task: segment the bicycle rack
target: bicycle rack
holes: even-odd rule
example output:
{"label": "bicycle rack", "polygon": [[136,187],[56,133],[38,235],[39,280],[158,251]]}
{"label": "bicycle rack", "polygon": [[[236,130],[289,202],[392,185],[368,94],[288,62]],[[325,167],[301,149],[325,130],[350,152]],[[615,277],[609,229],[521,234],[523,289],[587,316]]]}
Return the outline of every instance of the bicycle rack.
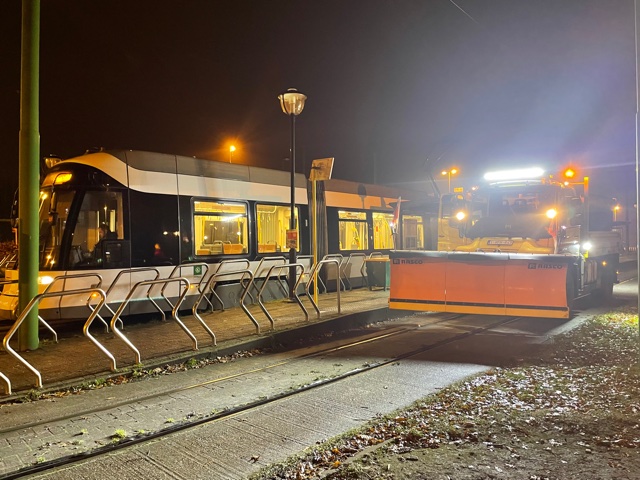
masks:
{"label": "bicycle rack", "polygon": [[101,299],[96,308],[92,310],[83,328],[83,333],[104,352],[108,354],[104,348],[89,334],[88,328],[96,316],[98,311],[106,303],[106,293],[102,290],[98,288],[83,288],[85,289],[70,290],[62,292],[50,292],[37,295],[31,300],[20,314],[11,328],[5,336],[3,340],[3,346],[6,351],[20,362],[33,373],[37,376],[36,388],[42,388],[42,377],[39,371],[11,348],[10,343],[13,336],[30,312],[42,299],[47,298],[71,295],[87,294],[91,297],[94,293],[100,295]]}
{"label": "bicycle rack", "polygon": [[[43,293],[48,293],[55,283],[62,280],[85,278],[89,278],[93,277],[98,279],[98,283],[91,286],[91,288],[95,288],[102,289],[103,278],[100,274],[92,273],[83,273],[79,274],[71,274],[56,276],[48,286],[44,289]],[[56,343],[58,342],[57,335],[53,328],[43,319],[38,314],[39,321],[47,327],[54,335]],[[98,313],[97,316],[104,325],[108,333],[108,324]],[[94,310],[91,304],[91,296],[88,297],[87,306],[90,310]]]}
{"label": "bicycle rack", "polygon": [[[193,315],[204,325],[206,325],[203,319],[199,315],[197,311],[199,305],[209,289],[213,290],[217,281],[221,277],[235,275],[241,275],[241,285],[243,285],[243,289],[239,303],[241,308],[250,319],[256,328],[256,332],[260,334],[260,328],[259,324],[244,304],[245,297],[254,279],[253,274],[248,268],[243,270],[233,271],[228,272],[214,273],[209,279],[192,308]],[[245,276],[249,276],[249,282],[245,286],[243,283]],[[214,345],[216,345],[215,336],[214,334]]]}
{"label": "bicycle rack", "polygon": [[11,395],[12,391],[12,388],[11,383],[8,377],[6,377],[1,371],[0,374],[0,379],[2,379],[5,383],[5,394],[7,395]]}
{"label": "bicycle rack", "polygon": [[[52,334],[56,343],[58,343],[58,339],[57,332],[38,314],[38,319],[39,323],[45,326]],[[19,281],[16,279],[12,280],[6,280],[0,281],[0,286],[4,286],[4,285],[17,283]],[[55,277],[51,284],[53,284],[57,279],[63,277],[62,276],[58,277]],[[43,293],[46,293],[50,286],[49,284]]]}
{"label": "bicycle rack", "polygon": [[297,294],[298,287],[304,276],[304,265],[301,263],[294,263],[292,264],[288,263],[283,265],[273,265],[268,272],[265,281],[260,289],[258,296],[258,302],[261,308],[271,323],[272,331],[275,327],[275,323],[273,318],[262,301],[262,294],[268,281],[272,277],[272,273],[275,269],[279,271],[283,269],[295,268],[296,270],[300,269],[300,275],[298,275],[292,292],[288,292],[290,297],[292,294],[298,304],[301,308],[305,315],[305,320],[309,321],[309,314]]}
{"label": "bicycle rack", "polygon": [[[323,265],[327,264],[332,263],[336,264],[336,267],[339,268],[340,263],[337,258],[325,258],[317,263],[311,271],[311,275],[314,276],[319,272]],[[310,293],[310,288],[311,282],[308,282],[305,290],[306,294],[313,306],[317,313],[317,318],[320,319],[320,311],[318,306],[315,302],[312,295]],[[337,282],[337,304],[338,314],[342,313],[341,312],[340,289],[340,283]]]}
{"label": "bicycle rack", "polygon": [[[175,306],[172,311],[172,317],[182,329],[191,339],[194,345],[193,349],[197,351],[197,339],[178,317],[179,308],[190,288],[190,283],[186,278],[180,277],[176,277],[171,279],[159,279],[140,281],[133,286],[129,293],[111,319],[110,324],[113,333],[121,339],[134,353],[136,357],[136,363],[141,363],[141,356],[139,351],[122,332],[115,328],[115,324],[120,318],[120,316],[129,303],[135,292],[138,288],[148,286],[150,290],[153,286],[173,282],[179,282],[185,285],[183,290],[178,299]],[[100,349],[111,359],[111,371],[117,371],[116,362],[115,358],[107,349],[100,345]],[[213,333],[204,325],[208,333],[213,336]],[[86,330],[90,327],[91,323],[87,321]]]}
{"label": "bicycle rack", "polygon": [[5,255],[1,261],[0,262],[0,268],[10,269],[14,267],[18,261],[18,257],[17,253],[12,253],[14,254],[8,253],[10,254]]}
{"label": "bicycle rack", "polygon": [[[263,266],[264,263],[272,263],[276,262],[287,263],[287,259],[283,256],[272,256],[270,257],[265,257],[261,258],[259,262],[254,271],[254,280],[252,285],[257,293],[260,293],[260,288],[257,283],[258,280],[263,278],[263,274],[268,268],[267,266]],[[288,295],[288,290],[286,285],[283,281],[281,277],[277,277],[277,283],[284,297]],[[266,282],[267,278],[263,281]]]}
{"label": "bicycle rack", "polygon": [[[217,264],[218,266],[209,278],[208,283],[215,274],[225,274],[230,273],[230,274],[250,269],[250,264],[249,260],[245,259],[234,259],[230,260],[223,260]],[[231,265],[237,263],[242,263],[246,268],[244,269],[225,272],[220,271],[226,266]],[[220,297],[215,291],[215,289],[211,289],[210,293],[217,299],[221,306],[221,310],[224,311],[225,309],[224,303]],[[208,302],[211,306],[213,311],[213,305],[211,301],[207,299]],[[205,287],[204,291],[208,290]],[[249,294],[252,299],[254,298]]]}
{"label": "bicycle rack", "polygon": [[[131,274],[143,272],[155,272],[155,277],[151,280],[156,280],[159,278],[160,274],[157,268],[151,267],[142,267],[138,268],[135,268],[123,270],[118,273],[109,287],[106,292],[107,296],[108,297],[121,277],[125,274]],[[162,316],[162,320],[165,321],[166,317],[164,312],[158,305],[150,296],[150,292],[152,287],[149,287],[147,294],[147,298],[155,307],[159,311]],[[108,309],[112,316],[112,320],[115,315],[115,313],[106,302],[104,306]],[[119,319],[121,329],[124,328],[123,322]],[[113,329],[113,322],[111,322],[112,327]]]}
{"label": "bicycle rack", "polygon": [[368,285],[365,275],[363,271],[364,268],[366,264],[366,258],[367,258],[366,254],[362,253],[354,253],[350,254],[346,265],[350,264],[352,259],[355,258],[362,258],[362,264],[360,269],[360,273],[363,281],[362,285]]}
{"label": "bicycle rack", "polygon": [[17,261],[17,254],[15,253],[7,253],[0,261],[0,268],[4,267],[9,264],[14,262]]}
{"label": "bicycle rack", "polygon": [[[344,258],[342,254],[329,254],[324,256],[322,260],[335,259],[339,260],[337,268],[337,284],[338,280],[342,284],[343,290],[346,290],[346,286],[343,280],[343,268]],[[339,289],[338,285],[336,289]],[[347,281],[348,283],[348,278]]]}
{"label": "bicycle rack", "polygon": [[[305,259],[309,259],[309,270],[304,273],[305,276],[309,277],[307,284],[311,283],[315,280],[311,274],[315,266],[313,256],[297,256],[298,260]],[[322,279],[318,275],[317,280],[319,283],[318,289],[318,293],[320,293],[322,288],[323,292],[327,294],[328,290]]]}
{"label": "bicycle rack", "polygon": [[[1,372],[0,373],[0,379],[2,379],[5,384],[5,394],[9,396],[12,392],[12,388],[11,383],[8,377]],[[0,280],[0,287],[8,284],[17,283],[17,280]],[[7,254],[0,263],[1,267],[5,261],[11,254]],[[57,342],[57,334],[56,336],[56,344]]]}
{"label": "bicycle rack", "polygon": [[[200,263],[190,263],[178,265],[173,269],[167,279],[175,278],[174,275],[177,271],[181,273],[183,268],[193,267],[197,267],[199,266],[203,268],[202,275],[200,279],[197,283],[191,283],[192,288],[194,285],[198,290],[199,293],[201,293],[201,287],[203,282],[207,275],[210,266],[206,263],[202,262]],[[165,284],[161,290],[161,295],[173,310],[174,306],[164,293],[166,288],[168,284]],[[213,306],[209,300],[205,298],[212,308],[213,310]]]}

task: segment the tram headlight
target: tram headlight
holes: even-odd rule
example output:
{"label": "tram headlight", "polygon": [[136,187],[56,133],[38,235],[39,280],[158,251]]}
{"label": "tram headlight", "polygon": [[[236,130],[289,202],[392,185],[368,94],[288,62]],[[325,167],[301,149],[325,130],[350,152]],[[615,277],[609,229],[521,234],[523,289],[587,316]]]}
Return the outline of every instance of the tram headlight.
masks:
{"label": "tram headlight", "polygon": [[557,210],[553,208],[546,210],[546,216],[550,219],[554,219],[557,215]]}
{"label": "tram headlight", "polygon": [[54,185],[60,185],[69,182],[72,178],[72,174],[70,173],[61,173],[56,176],[54,181]]}
{"label": "tram headlight", "polygon": [[592,246],[591,242],[587,241],[582,244],[582,250],[586,252],[588,252],[592,247]]}

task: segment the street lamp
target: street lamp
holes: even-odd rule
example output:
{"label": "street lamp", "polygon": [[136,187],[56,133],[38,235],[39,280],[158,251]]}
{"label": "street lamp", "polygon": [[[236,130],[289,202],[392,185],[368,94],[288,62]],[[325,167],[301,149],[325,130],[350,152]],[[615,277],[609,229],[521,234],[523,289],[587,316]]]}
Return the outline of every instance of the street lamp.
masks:
{"label": "street lamp", "polygon": [[448,192],[451,193],[451,176],[457,174],[458,172],[459,171],[455,168],[453,168],[447,171],[441,171],[442,175],[447,175],[448,177]]}
{"label": "street lamp", "polygon": [[[296,264],[296,249],[298,241],[296,228],[295,207],[295,117],[300,114],[304,108],[306,97],[307,96],[290,87],[286,92],[278,96],[280,103],[283,112],[290,117],[291,130],[290,151],[290,222],[289,229],[287,232],[287,245],[289,248],[289,264]],[[295,300],[295,292],[296,274],[295,267],[291,267],[289,271],[289,296],[290,300]]]}
{"label": "street lamp", "polygon": [[234,145],[230,145],[229,150],[229,161],[230,165],[232,162],[232,158],[233,152],[237,151],[236,150],[236,146]]}

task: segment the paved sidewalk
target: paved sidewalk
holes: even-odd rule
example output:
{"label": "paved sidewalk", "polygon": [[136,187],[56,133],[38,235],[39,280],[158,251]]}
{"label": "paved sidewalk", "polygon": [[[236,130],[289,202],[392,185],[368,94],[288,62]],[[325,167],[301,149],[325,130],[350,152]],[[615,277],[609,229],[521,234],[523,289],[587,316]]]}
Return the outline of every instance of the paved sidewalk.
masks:
{"label": "paved sidewalk", "polygon": [[[256,304],[248,307],[259,323],[261,331],[257,333],[256,328],[245,313],[238,307],[203,315],[203,319],[217,337],[217,345],[193,316],[180,317],[197,339],[199,350],[194,350],[193,342],[172,318],[163,322],[159,320],[125,326],[124,334],[141,353],[141,363],[137,367],[134,352],[120,339],[112,333],[106,333],[99,322],[93,322],[91,334],[114,355],[118,372],[111,372],[109,358],[82,334],[82,324],[78,325],[77,333],[68,334],[57,343],[53,342],[48,331],[40,331],[41,345],[37,351],[19,353],[42,374],[43,391],[86,383],[116,375],[129,373],[136,368],[149,368],[215,355],[225,355],[241,349],[267,348],[279,343],[309,338],[327,331],[387,318],[388,291],[370,291],[364,288],[341,293],[341,314],[337,310],[336,293],[320,295],[319,307],[321,311],[319,320],[308,302],[303,300],[309,313],[308,322],[298,304],[282,301],[270,302],[269,310],[274,319],[275,326],[273,330],[267,318]],[[16,359],[0,349],[0,371],[10,378],[15,396],[2,396],[4,384],[0,379],[0,402],[22,395],[35,388],[36,376]]]}

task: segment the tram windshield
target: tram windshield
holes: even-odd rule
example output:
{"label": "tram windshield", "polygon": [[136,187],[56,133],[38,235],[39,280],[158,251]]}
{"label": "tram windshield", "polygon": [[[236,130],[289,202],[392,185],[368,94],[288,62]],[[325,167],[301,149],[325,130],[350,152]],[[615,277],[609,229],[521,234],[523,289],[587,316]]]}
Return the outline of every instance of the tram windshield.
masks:
{"label": "tram windshield", "polygon": [[57,192],[54,193],[51,187],[40,192],[39,216],[39,264],[41,270],[54,270],[59,268],[61,248],[64,229],[67,223],[70,208],[73,198],[75,192],[71,191]]}
{"label": "tram windshield", "polygon": [[123,201],[121,192],[107,191],[79,191],[71,189],[58,190],[49,187],[42,189],[40,195],[39,218],[39,262],[41,270],[56,270],[70,268],[88,268],[101,266],[104,260],[103,241],[123,238]]}

